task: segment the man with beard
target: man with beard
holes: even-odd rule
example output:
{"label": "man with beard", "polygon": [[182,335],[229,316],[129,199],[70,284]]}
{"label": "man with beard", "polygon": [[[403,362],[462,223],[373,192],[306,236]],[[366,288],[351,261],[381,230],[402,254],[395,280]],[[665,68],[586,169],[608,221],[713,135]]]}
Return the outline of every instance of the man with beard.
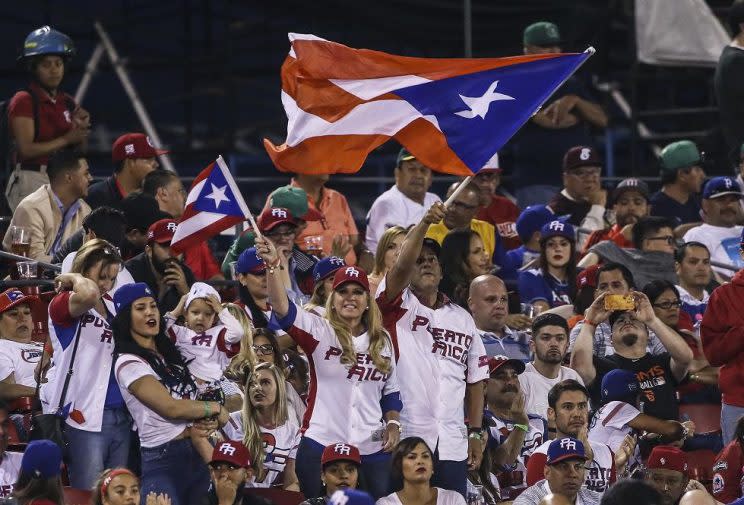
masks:
{"label": "man with beard", "polygon": [[[589,388],[594,406],[600,406],[601,381],[605,374],[614,369],[628,370],[635,373],[642,390],[643,413],[662,419],[679,419],[679,413],[675,390],[677,384],[685,378],[688,367],[693,358],[692,351],[682,338],[657,317],[647,296],[634,290],[635,310],[615,312],[605,309],[606,293],[601,294],[585,312],[585,320],[575,344],[571,359],[571,367],[577,371]],[[611,341],[616,353],[606,357],[598,357],[593,354],[592,343],[594,331],[597,325],[608,319],[611,327]],[[657,355],[650,354],[647,349],[649,329],[653,331],[669,352]]]}
{"label": "man with beard", "polygon": [[710,253],[707,247],[699,242],[687,242],[675,250],[675,266],[679,281],[676,287],[680,295],[680,309],[688,314],[695,324],[701,321],[706,310],[709,298],[709,294],[706,288],[711,282],[713,275],[710,263]]}
{"label": "man with beard", "polygon": [[[568,379],[557,383],[548,394],[548,420],[555,425],[555,439],[570,437],[578,439],[584,444],[588,462],[584,488],[603,493],[616,479],[616,461],[623,465],[635,446],[632,438],[628,438],[623,450],[614,455],[608,446],[602,442],[588,441],[588,430],[589,394],[585,387],[576,380]],[[527,484],[531,486],[543,478],[545,463],[550,441],[546,441],[533,452],[527,464]]]}
{"label": "man with beard", "polygon": [[636,178],[629,178],[621,181],[617,186],[612,195],[612,211],[615,217],[615,224],[609,228],[595,231],[586,239],[583,252],[586,253],[590,247],[604,240],[612,241],[622,248],[632,248],[633,244],[631,240],[633,226],[638,219],[648,215],[649,207],[649,189],[645,182]]}
{"label": "man with beard", "polygon": [[[704,187],[702,205],[704,223],[689,230],[684,236],[685,242],[693,241],[702,243],[709,249],[711,261],[732,265],[738,270],[744,266],[744,262],[739,253],[739,240],[743,227],[737,224],[741,219],[741,201],[744,195],[733,177],[715,177],[707,182]],[[713,266],[714,271],[726,279],[732,277],[734,271],[720,267]]]}
{"label": "man with beard", "polygon": [[152,224],[148,229],[145,251],[127,261],[125,265],[135,282],[145,282],[152,290],[162,313],[175,309],[181,297],[187,293],[195,280],[193,273],[180,259],[180,255],[175,255],[170,248],[170,243],[177,228],[177,221],[170,219],[162,219]]}
{"label": "man with beard", "polygon": [[675,446],[661,445],[653,448],[646,463],[646,471],[644,475],[644,480],[660,492],[663,505],[676,505],[686,490],[689,480],[687,472],[688,466],[686,454]]}
{"label": "man with beard", "polygon": [[568,326],[566,320],[557,314],[545,313],[535,318],[532,325],[530,348],[534,356],[533,362],[527,364],[524,373],[519,376],[521,388],[524,393],[527,412],[547,419],[548,403],[548,394],[552,387],[566,379],[573,379],[583,384],[582,380],[578,373],[570,368],[562,365],[568,346]]}
{"label": "man with beard", "polygon": [[486,390],[487,408],[484,415],[485,427],[488,431],[487,451],[489,449],[494,472],[499,482],[502,500],[513,500],[527,487],[526,476],[527,463],[533,451],[547,439],[546,423],[544,419],[535,415],[528,415],[525,410],[524,396],[521,394],[518,377],[526,368],[522,361],[501,356],[495,356],[489,359],[489,377]]}

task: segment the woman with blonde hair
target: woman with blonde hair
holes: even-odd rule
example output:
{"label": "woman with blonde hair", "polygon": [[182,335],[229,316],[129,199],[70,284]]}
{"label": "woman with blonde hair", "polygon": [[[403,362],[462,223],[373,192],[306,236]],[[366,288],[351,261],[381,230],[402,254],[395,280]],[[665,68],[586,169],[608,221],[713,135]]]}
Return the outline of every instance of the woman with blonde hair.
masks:
{"label": "woman with blonde hair", "polygon": [[381,237],[378,243],[375,255],[375,263],[374,268],[368,279],[370,286],[370,292],[375,295],[377,288],[387,272],[393,265],[407,233],[407,229],[397,225],[386,230]]}
{"label": "woman with blonde hair", "polygon": [[370,294],[366,273],[358,267],[348,266],[336,271],[324,318],[314,315],[291,302],[277,273],[281,263],[275,247],[267,240],[259,237],[256,242],[257,251],[267,265],[267,285],[273,309],[273,317],[308,356],[312,380],[297,458],[297,471],[301,490],[307,498],[321,495],[321,456],[326,445],[342,440],[359,448],[361,455],[361,473],[370,485],[370,492],[376,499],[388,493],[390,454],[400,436],[399,412],[402,408],[390,337],[383,327],[381,314],[374,299]]}
{"label": "woman with blonde hair", "polygon": [[295,460],[299,438],[299,424],[288,414],[287,387],[282,370],[272,363],[263,362],[247,373],[243,406],[242,410],[231,414],[230,419],[223,429],[224,435],[231,440],[242,440],[252,456],[255,475],[252,481],[248,483],[249,487],[282,487],[286,490],[299,491],[295,467]]}
{"label": "woman with blonde hair", "polygon": [[85,454],[86,458],[72,458],[68,464],[70,483],[74,488],[89,489],[104,468],[126,466],[129,450],[131,419],[113,374],[113,360],[114,342],[110,324],[116,312],[113,302],[107,294],[112,288],[119,272],[122,260],[116,248],[105,240],[93,239],[88,241],[78,250],[70,272],[57,277],[55,283],[58,294],[51,301],[49,307],[49,336],[54,352],[54,367],[47,376],[48,382],[42,388],[44,413],[56,412],[60,407],[69,406],[69,415],[66,419],[65,432],[68,438],[71,454]]}

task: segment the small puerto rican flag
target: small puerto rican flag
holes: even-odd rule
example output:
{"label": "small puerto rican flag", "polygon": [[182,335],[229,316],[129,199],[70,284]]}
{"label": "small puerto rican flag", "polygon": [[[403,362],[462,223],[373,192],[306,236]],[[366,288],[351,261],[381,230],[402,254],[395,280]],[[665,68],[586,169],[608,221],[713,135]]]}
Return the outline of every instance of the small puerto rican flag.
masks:
{"label": "small puerto rican flag", "polygon": [[229,170],[221,156],[199,174],[193,182],[186,201],[185,209],[171,243],[171,248],[176,252],[182,252],[249,218],[250,212]]}

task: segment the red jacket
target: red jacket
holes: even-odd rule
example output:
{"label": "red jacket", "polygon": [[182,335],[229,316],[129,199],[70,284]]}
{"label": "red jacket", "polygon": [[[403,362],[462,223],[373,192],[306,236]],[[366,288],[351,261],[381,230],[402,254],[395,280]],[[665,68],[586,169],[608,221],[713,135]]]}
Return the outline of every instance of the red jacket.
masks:
{"label": "red jacket", "polygon": [[723,503],[730,503],[742,496],[741,482],[742,478],[742,466],[744,466],[744,458],[741,445],[738,440],[734,440],[721,450],[714,463],[713,468],[714,475],[712,491],[715,499]]}
{"label": "red jacket", "polygon": [[730,283],[722,285],[715,289],[711,296],[701,324],[701,339],[704,353],[710,364],[715,367],[720,367],[719,385],[724,403],[739,407],[744,407],[744,389],[741,385],[744,378],[744,309],[744,270],[737,272]]}

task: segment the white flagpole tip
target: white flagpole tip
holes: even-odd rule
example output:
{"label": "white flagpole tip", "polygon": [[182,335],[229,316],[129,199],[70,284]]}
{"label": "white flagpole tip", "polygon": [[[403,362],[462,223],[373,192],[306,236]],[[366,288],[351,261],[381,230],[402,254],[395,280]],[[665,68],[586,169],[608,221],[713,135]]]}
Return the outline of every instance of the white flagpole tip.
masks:
{"label": "white flagpole tip", "polygon": [[596,53],[596,49],[592,46],[590,46],[583,52],[592,55]]}

